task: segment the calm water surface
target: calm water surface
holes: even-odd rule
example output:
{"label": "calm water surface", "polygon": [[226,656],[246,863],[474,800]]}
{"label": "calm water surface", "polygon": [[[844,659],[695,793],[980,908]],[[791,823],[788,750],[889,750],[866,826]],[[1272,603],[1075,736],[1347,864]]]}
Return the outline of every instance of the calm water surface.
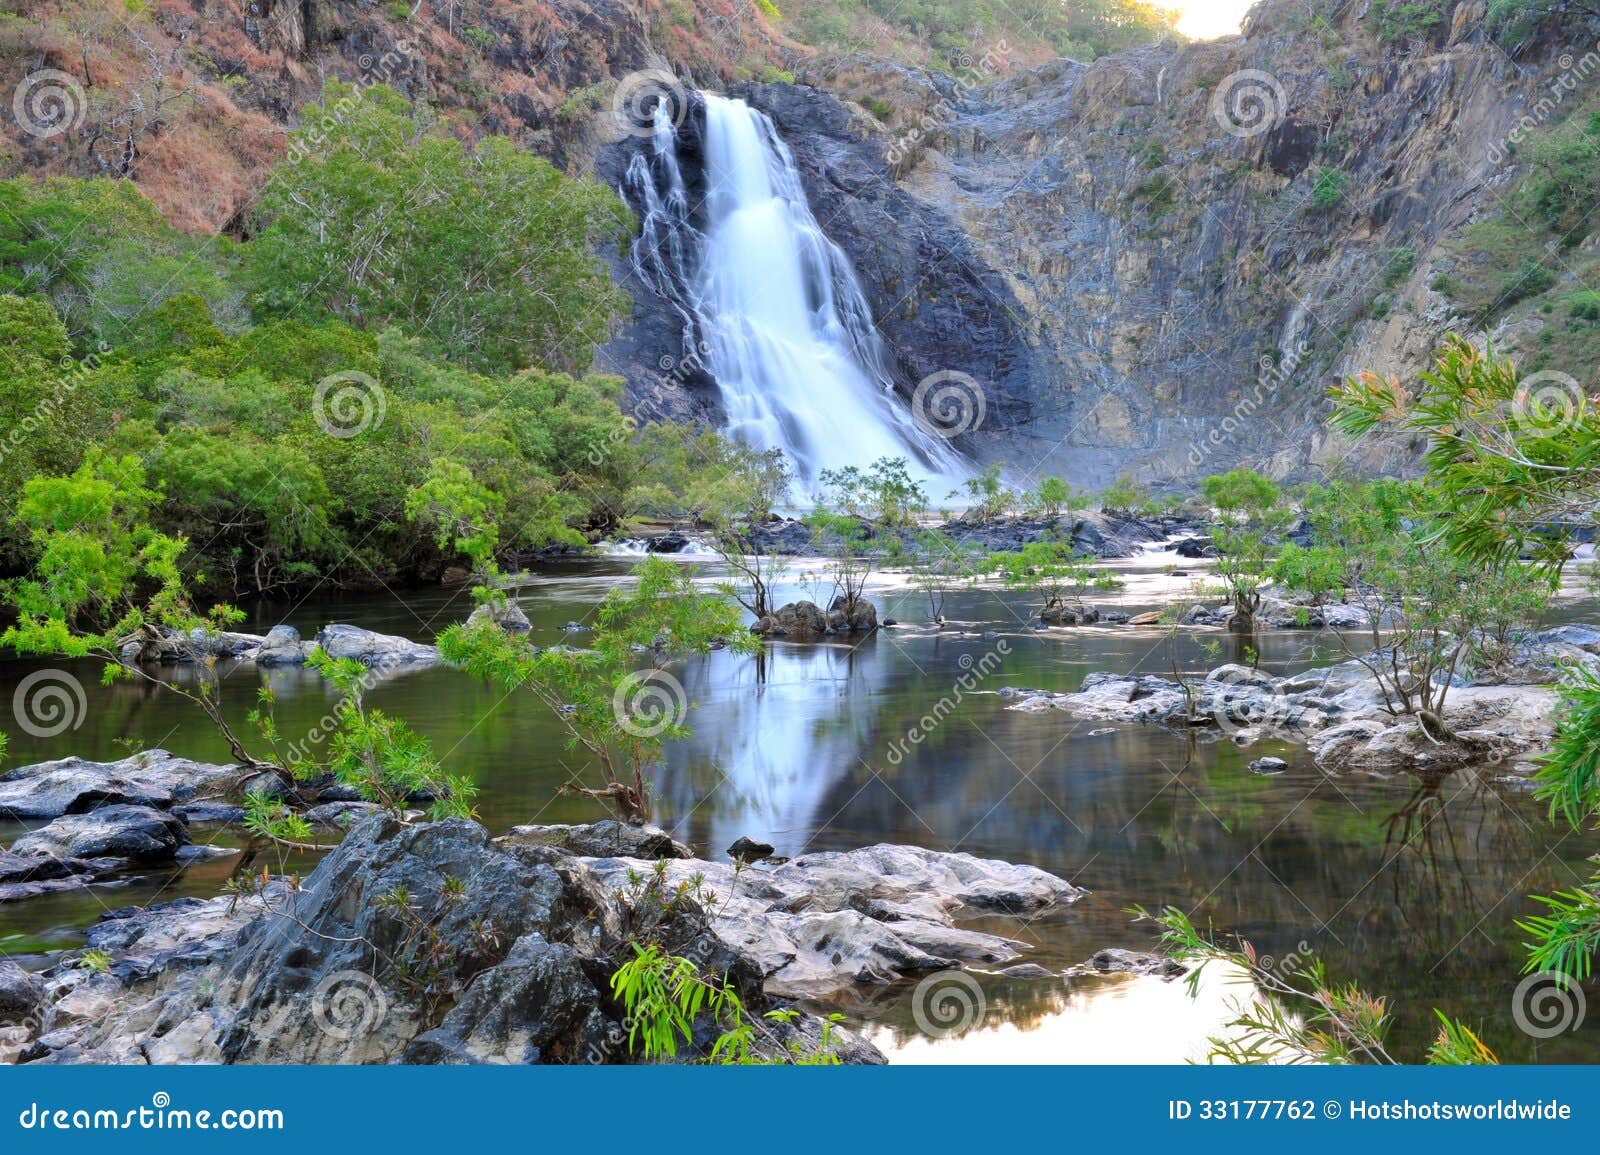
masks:
{"label": "calm water surface", "polygon": [[[672,749],[656,781],[658,820],[703,853],[717,853],[742,834],[773,843],[785,856],[891,840],[1035,864],[1091,891],[1071,909],[1028,924],[995,919],[989,927],[1029,944],[1028,959],[1061,970],[1105,946],[1150,947],[1155,935],[1125,912],[1174,904],[1282,959],[1308,944],[1335,974],[1389,996],[1401,1048],[1424,1046],[1435,1006],[1478,1027],[1506,1061],[1600,1061],[1600,1018],[1558,1039],[1538,1042],[1517,1031],[1510,1011],[1521,962],[1515,920],[1535,910],[1527,895],[1570,887],[1585,878],[1597,839],[1552,827],[1541,804],[1483,774],[1461,773],[1423,787],[1407,775],[1326,777],[1302,750],[1286,744],[1194,743],[1168,730],[1075,723],[1062,714],[1012,712],[994,691],[1007,685],[1072,690],[1090,670],[1201,670],[1235,655],[1218,631],[1195,631],[1170,644],[1157,632],[1114,627],[1034,631],[1019,596],[971,589],[950,600],[944,632],[928,629],[926,601],[891,581],[873,592],[886,616],[910,623],[853,644],[773,645],[762,660],[721,654],[673,668],[692,700],[694,736]],[[1192,1002],[1183,983],[1113,978],[1025,981],[982,976],[986,1013],[960,1036],[932,1040],[914,1025],[909,984],[839,1007],[899,1061],[1162,1062],[1197,1058],[1242,991],[1215,976]],[[371,704],[405,718],[432,739],[450,770],[477,777],[482,819],[495,833],[517,823],[593,820],[595,805],[554,791],[586,770],[536,703],[439,668],[396,674],[372,691]],[[78,728],[42,741],[5,722],[12,766],[71,753],[104,759],[154,745],[197,758],[226,761],[226,749],[178,703],[136,684],[101,687],[94,665],[75,668],[90,705]],[[121,885],[0,906],[0,950],[28,959],[81,944],[81,929],[106,909],[187,894],[214,895],[231,866],[223,859]],[[332,620],[425,640],[469,610],[464,592],[437,591],[249,608],[252,631],[287,621],[308,636]],[[564,641],[563,623],[584,620],[607,590],[628,578],[624,559],[551,565],[521,595],[539,643]],[[315,674],[240,666],[226,676],[225,699],[241,725],[262,676],[276,688],[283,732],[307,731],[335,701]],[[1344,658],[1337,639],[1287,632],[1261,636],[1262,668],[1279,674]],[[1132,564],[1122,609],[1156,608],[1160,557]],[[38,663],[0,661],[0,704]],[[1287,758],[1288,772],[1266,778],[1247,769],[1263,753]],[[1598,616],[1587,603],[1562,618]],[[23,829],[0,823],[0,844]],[[799,581],[790,594],[824,596]]]}

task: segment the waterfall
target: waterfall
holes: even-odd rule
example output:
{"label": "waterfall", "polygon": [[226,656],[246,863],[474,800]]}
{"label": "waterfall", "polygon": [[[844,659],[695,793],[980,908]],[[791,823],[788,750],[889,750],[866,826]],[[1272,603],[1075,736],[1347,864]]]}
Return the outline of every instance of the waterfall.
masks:
{"label": "waterfall", "polygon": [[802,497],[811,495],[822,470],[851,465],[864,467],[880,457],[904,457],[936,502],[970,472],[947,442],[923,430],[894,391],[890,353],[875,328],[864,294],[846,255],[823,233],[807,202],[792,155],[767,117],[740,100],[705,94],[704,174],[707,193],[699,211],[690,205],[678,160],[676,128],[658,107],[650,159],[636,153],[627,172],[627,189],[641,214],[641,235],[633,250],[638,277],[676,306],[684,320],[685,348],[716,383],[731,437],[756,449],[782,449],[792,464]]}

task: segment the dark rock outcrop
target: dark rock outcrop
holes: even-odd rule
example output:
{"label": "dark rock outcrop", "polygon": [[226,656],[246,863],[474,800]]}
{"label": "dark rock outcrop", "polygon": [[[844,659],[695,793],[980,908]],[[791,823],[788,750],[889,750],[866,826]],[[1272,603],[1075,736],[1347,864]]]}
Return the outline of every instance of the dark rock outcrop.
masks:
{"label": "dark rock outcrop", "polygon": [[[754,1050],[771,1058],[820,1044],[820,1024],[808,1014],[780,1024],[761,1016],[779,997],[891,982],[924,971],[1015,960],[1023,944],[954,924],[959,916],[1038,915],[1083,893],[1037,869],[908,847],[876,846],[853,852],[809,855],[769,870],[685,859],[650,860],[630,857],[583,858],[532,837],[494,843],[480,825],[459,820],[408,826],[380,815],[364,821],[298,886],[273,880],[258,897],[193,900],[114,912],[89,931],[88,945],[113,957],[104,974],[64,964],[43,974],[41,1007],[22,1039],[0,1039],[27,1062],[631,1062],[623,1010],[611,997],[609,979],[641,933],[732,984],[756,1028]],[[610,827],[557,832],[568,845],[605,845],[629,840]],[[875,1049],[840,1031],[834,1045],[844,1062],[881,1062]],[[706,1022],[679,1058],[704,1056],[717,1030]],[[643,832],[638,847],[659,846],[660,832]]]}
{"label": "dark rock outcrop", "polygon": [[39,856],[54,859],[112,858],[134,863],[169,861],[177,856],[179,849],[191,842],[186,824],[176,816],[147,806],[114,804],[79,814],[63,815],[42,828],[16,839],[10,851],[15,856]]}

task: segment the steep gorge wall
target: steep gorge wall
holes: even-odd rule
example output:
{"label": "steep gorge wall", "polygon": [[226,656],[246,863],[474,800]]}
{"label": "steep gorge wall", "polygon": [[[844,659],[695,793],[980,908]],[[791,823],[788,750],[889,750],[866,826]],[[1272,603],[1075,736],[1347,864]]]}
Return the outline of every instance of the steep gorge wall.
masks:
{"label": "steep gorge wall", "polygon": [[[1314,477],[1338,468],[1399,468],[1395,447],[1345,445],[1324,430],[1329,384],[1363,368],[1414,376],[1447,332],[1473,329],[1433,284],[1464,224],[1498,212],[1517,171],[1505,145],[1519,119],[1552,92],[1570,109],[1600,80],[1594,27],[1579,18],[1546,26],[1515,60],[1483,33],[1481,4],[1463,3],[1424,40],[1382,44],[1367,25],[1364,5],[1347,5],[1331,23],[1307,24],[1304,4],[1273,3],[1256,10],[1246,37],[1184,46],[1158,45],[1083,65],[1063,61],[972,86],[859,61],[829,62],[833,89],[856,102],[852,128],[897,162],[893,192],[856,193],[864,203],[909,195],[928,213],[958,224],[967,257],[923,264],[906,279],[922,229],[835,227],[876,293],[895,347],[922,372],[948,368],[972,374],[997,402],[971,441],[979,454],[1007,462],[1021,479],[1047,472],[1095,486],[1128,472],[1147,482],[1181,484],[1241,462],[1287,477]],[[999,310],[1022,341],[997,353],[936,308],[952,299],[952,265],[966,272],[962,318]],[[842,164],[832,125],[818,129],[827,144],[795,151],[815,157],[813,185],[847,187],[863,166]],[[928,321],[894,328],[900,314]]]}

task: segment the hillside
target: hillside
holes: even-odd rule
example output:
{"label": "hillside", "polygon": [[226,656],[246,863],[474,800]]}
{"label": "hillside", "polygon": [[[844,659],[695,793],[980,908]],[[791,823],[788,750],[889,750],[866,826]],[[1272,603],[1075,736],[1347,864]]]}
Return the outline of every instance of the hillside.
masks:
{"label": "hillside", "polygon": [[[611,106],[629,95],[619,78],[673,72],[697,85],[735,87],[774,117],[800,161],[810,199],[861,275],[904,393],[933,371],[968,372],[989,392],[991,419],[963,442],[973,455],[1100,485],[1120,471],[1171,484],[1243,461],[1295,476],[1343,461],[1349,449],[1322,430],[1327,384],[1360,369],[1416,373],[1448,331],[1484,331],[1538,367],[1578,375],[1597,345],[1590,218],[1593,158],[1594,15],[1565,3],[1361,5],[1325,0],[1272,0],[1256,9],[1243,37],[1192,44],[1148,41],[1166,18],[1142,6],[893,5],[817,0],[790,6],[638,0],[407,4],[166,0],[109,11],[88,3],[19,4],[0,24],[0,54],[15,73],[41,76],[36,130],[6,122],[4,173],[126,177],[183,231],[248,236],[252,206],[302,110],[333,82],[391,85],[467,142],[502,136],[578,176],[596,169],[615,188],[633,138],[616,141]],[[653,366],[681,355],[652,295],[619,261],[612,270],[635,295],[633,322],[600,359],[640,392],[662,386]],[[705,379],[670,381],[663,411],[683,416],[711,411]]]}

